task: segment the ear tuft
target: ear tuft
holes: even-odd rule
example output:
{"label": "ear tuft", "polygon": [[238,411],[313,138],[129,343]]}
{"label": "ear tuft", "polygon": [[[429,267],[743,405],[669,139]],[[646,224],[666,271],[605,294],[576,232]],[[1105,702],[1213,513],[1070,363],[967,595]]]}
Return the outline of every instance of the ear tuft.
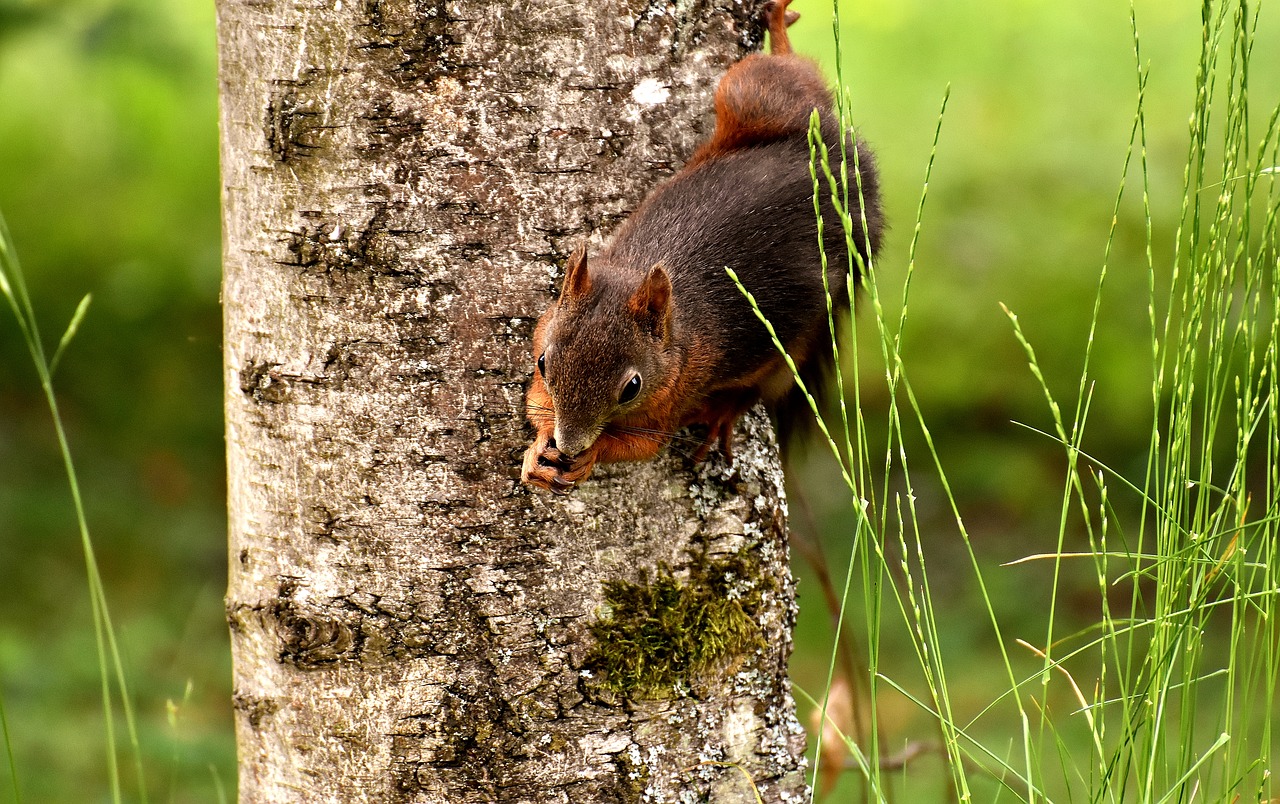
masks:
{"label": "ear tuft", "polygon": [[629,299],[628,309],[640,324],[653,335],[663,337],[668,334],[672,305],[672,287],[669,275],[662,263],[657,263],[651,268],[639,287]]}
{"label": "ear tuft", "polygon": [[592,285],[587,262],[587,254],[585,245],[580,245],[573,251],[566,265],[566,271],[563,283],[561,298],[582,298],[590,294]]}

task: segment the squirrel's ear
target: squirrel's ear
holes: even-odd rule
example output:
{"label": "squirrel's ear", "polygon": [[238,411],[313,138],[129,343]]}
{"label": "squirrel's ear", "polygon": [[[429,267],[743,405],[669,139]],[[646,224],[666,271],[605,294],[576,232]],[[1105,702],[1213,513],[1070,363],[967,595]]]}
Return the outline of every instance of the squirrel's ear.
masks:
{"label": "squirrel's ear", "polygon": [[639,323],[655,335],[665,337],[668,330],[671,308],[672,285],[668,273],[661,262],[653,266],[639,287],[628,301],[629,310]]}
{"label": "squirrel's ear", "polygon": [[591,280],[587,264],[587,255],[585,245],[580,245],[571,255],[568,261],[561,294],[561,298],[581,298],[589,294],[591,290]]}

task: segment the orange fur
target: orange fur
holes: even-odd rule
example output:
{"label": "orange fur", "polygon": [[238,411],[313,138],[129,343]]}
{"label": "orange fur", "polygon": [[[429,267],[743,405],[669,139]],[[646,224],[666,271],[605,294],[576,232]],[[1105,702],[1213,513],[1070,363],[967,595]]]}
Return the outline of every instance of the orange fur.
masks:
{"label": "orange fur", "polygon": [[786,9],[793,0],[771,0],[766,4],[765,11],[766,21],[770,36],[770,52],[774,55],[783,55],[792,53],[787,28],[797,20],[799,15]]}
{"label": "orange fur", "polygon": [[786,10],[791,0],[772,0],[766,5],[765,16],[771,39],[770,55],[753,54],[733,65],[720,80],[715,97],[716,127],[711,138],[698,149],[688,163],[690,167],[754,143],[767,142],[807,130],[809,113],[829,102],[830,94],[819,73],[804,58],[793,55],[786,28],[799,16]]}

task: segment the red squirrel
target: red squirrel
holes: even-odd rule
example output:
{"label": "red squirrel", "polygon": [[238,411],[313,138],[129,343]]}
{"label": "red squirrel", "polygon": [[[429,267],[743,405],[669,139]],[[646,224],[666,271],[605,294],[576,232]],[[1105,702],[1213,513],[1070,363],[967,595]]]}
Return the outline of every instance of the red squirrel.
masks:
{"label": "red squirrel", "polygon": [[[830,92],[815,62],[793,54],[786,29],[799,15],[786,9],[792,0],[773,0],[765,5],[764,20],[771,37],[770,54],[752,54],[731,67],[721,79],[715,96],[716,128],[678,173],[655,188],[615,233],[602,253],[590,260],[581,246],[569,258],[559,298],[540,318],[532,340],[536,371],[526,396],[526,413],[537,434],[523,459],[523,482],[563,493],[588,476],[596,463],[649,459],[660,451],[682,427],[699,423],[708,429],[693,458],[703,460],[716,440],[731,463],[733,424],[757,400],[776,407],[793,387],[793,377],[765,329],[724,270],[731,267],[754,297],[806,378],[832,359],[814,205],[808,138],[811,113],[818,109],[825,143],[838,154],[841,135]],[[872,155],[860,141],[856,143],[859,180],[849,190],[854,245],[865,262],[877,248],[883,225]],[[848,309],[846,283],[847,245],[824,185],[822,194],[830,284],[836,309]]]}

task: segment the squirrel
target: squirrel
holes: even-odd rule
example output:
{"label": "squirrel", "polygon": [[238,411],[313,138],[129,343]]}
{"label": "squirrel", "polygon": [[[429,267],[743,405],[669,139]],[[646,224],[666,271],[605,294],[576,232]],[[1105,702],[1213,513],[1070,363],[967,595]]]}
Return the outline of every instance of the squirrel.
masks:
{"label": "squirrel", "polygon": [[[685,425],[706,425],[707,431],[692,458],[701,462],[717,439],[726,461],[732,462],[732,429],[738,417],[761,399],[780,416],[794,377],[747,301],[724,270],[732,267],[805,377],[818,377],[831,360],[826,293],[819,250],[808,137],[812,111],[818,111],[827,148],[839,149],[842,136],[829,89],[815,62],[793,53],[786,28],[800,16],[786,9],[792,0],[772,0],[764,5],[764,21],[771,38],[770,54],[751,54],[732,66],[720,80],[715,96],[715,129],[679,172],[655,188],[617,230],[602,253],[588,261],[585,247],[576,248],[568,260],[559,298],[539,319],[532,339],[536,370],[526,395],[526,414],[537,435],[523,457],[522,479],[528,484],[564,494],[589,475],[595,464],[653,458]],[[848,192],[853,244],[865,265],[878,247],[884,225],[872,155],[860,140],[856,141],[858,178]],[[844,269],[848,261],[846,237],[824,188],[822,204],[832,303],[837,311],[849,309]]]}

